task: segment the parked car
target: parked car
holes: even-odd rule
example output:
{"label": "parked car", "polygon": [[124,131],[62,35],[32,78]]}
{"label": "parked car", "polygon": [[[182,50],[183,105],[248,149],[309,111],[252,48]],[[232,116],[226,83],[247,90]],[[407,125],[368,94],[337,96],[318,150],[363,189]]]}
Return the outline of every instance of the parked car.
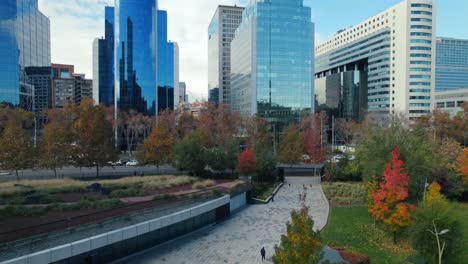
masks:
{"label": "parked car", "polygon": [[127,166],[137,166],[138,164],[139,163],[135,160],[131,160],[127,162],[126,165]]}

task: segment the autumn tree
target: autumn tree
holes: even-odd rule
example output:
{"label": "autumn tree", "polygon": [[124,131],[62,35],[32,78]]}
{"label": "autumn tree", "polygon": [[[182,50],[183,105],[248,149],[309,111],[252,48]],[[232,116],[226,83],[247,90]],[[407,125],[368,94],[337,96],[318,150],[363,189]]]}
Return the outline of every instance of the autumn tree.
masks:
{"label": "autumn tree", "polygon": [[465,183],[468,184],[468,147],[466,147],[463,152],[457,159],[455,163],[455,170],[462,176],[463,176]]}
{"label": "autumn tree", "polygon": [[408,196],[408,188],[409,176],[403,168],[403,161],[399,159],[400,155],[398,147],[395,147],[390,161],[385,166],[383,181],[380,183],[379,190],[373,194],[373,207],[368,209],[369,213],[377,220],[381,221],[393,231],[394,237],[394,243],[396,243],[396,234],[401,228],[409,226],[412,222],[411,212],[414,210],[414,206],[405,202]]}
{"label": "autumn tree", "polygon": [[209,155],[208,156],[208,165],[214,170],[222,171],[227,169],[233,171],[235,170],[236,166],[237,157],[239,153],[239,142],[236,138],[231,138],[220,144],[212,148],[208,151]]}
{"label": "autumn tree", "polygon": [[312,264],[319,263],[323,246],[318,231],[314,231],[314,222],[309,215],[307,208],[303,208],[298,211],[292,211],[291,216],[291,222],[287,222],[287,233],[281,237],[281,245],[275,247],[275,254],[273,257],[273,263],[278,264],[297,264],[295,263]]}
{"label": "autumn tree", "polygon": [[295,124],[291,123],[283,132],[280,138],[279,151],[279,161],[285,164],[295,164],[300,162],[304,153],[303,150],[303,141],[300,134],[299,128]]}
{"label": "autumn tree", "polygon": [[239,153],[237,160],[236,172],[241,175],[250,175],[255,172],[257,164],[255,156],[255,154],[252,149],[249,148]]}
{"label": "autumn tree", "polygon": [[317,114],[313,114],[303,117],[300,124],[301,134],[304,144],[304,149],[309,158],[308,162],[313,163],[323,163],[327,158],[327,151],[326,144],[322,138],[322,128],[325,117],[325,113],[321,112],[323,113]]}
{"label": "autumn tree", "polygon": [[31,138],[26,131],[16,122],[10,120],[6,126],[0,139],[0,165],[2,169],[9,170],[14,170],[16,175],[17,181],[20,181],[19,177],[18,170],[22,170],[30,167],[32,159],[33,152],[33,148]]}
{"label": "autumn tree", "polygon": [[175,136],[174,132],[171,128],[170,120],[164,118],[160,118],[158,124],[153,128],[151,133],[147,139],[141,144],[137,148],[137,159],[143,164],[153,164],[157,166],[158,170],[160,165],[166,163],[171,163],[173,159],[173,151],[175,140]]}
{"label": "autumn tree", "polygon": [[108,162],[115,161],[118,157],[117,152],[114,148],[112,129],[112,124],[106,120],[104,107],[102,105],[94,106],[92,99],[84,99],[79,106],[77,119],[73,122],[73,133],[75,141],[73,150],[75,163],[81,167],[96,167],[97,176],[99,176],[99,169],[104,166],[108,165]]}
{"label": "autumn tree", "polygon": [[39,162],[41,166],[45,168],[52,169],[56,178],[57,178],[57,168],[60,168],[66,165],[70,162],[71,150],[71,136],[68,130],[57,122],[53,121],[45,126],[43,135],[40,144],[40,153]]}

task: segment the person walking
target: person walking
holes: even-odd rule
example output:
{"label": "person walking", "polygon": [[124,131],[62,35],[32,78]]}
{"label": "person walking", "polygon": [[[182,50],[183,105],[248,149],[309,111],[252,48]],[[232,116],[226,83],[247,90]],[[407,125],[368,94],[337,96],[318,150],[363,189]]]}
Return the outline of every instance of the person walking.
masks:
{"label": "person walking", "polygon": [[266,252],[264,247],[262,247],[261,251],[260,251],[262,259],[262,261],[266,259],[265,258]]}

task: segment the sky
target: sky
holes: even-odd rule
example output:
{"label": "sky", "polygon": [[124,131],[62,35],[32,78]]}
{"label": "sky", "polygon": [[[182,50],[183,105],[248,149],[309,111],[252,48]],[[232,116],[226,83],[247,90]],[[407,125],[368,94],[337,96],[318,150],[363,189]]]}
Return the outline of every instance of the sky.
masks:
{"label": "sky", "polygon": [[[104,6],[113,4],[114,0],[39,0],[39,8],[46,16],[50,17],[51,27],[52,63],[74,64],[76,73],[85,73],[88,78],[92,78],[92,39],[104,36]],[[159,0],[159,9],[168,11],[168,40],[178,42],[180,51],[180,81],[186,81],[190,100],[207,98],[207,29],[218,4],[232,4],[245,5],[246,0]],[[305,5],[310,6],[312,10],[312,20],[315,24],[316,36],[317,43],[326,39],[339,30],[353,25],[400,2],[399,0],[304,0]],[[468,0],[438,0],[437,36],[464,38],[468,39],[468,16],[466,12],[468,8]]]}

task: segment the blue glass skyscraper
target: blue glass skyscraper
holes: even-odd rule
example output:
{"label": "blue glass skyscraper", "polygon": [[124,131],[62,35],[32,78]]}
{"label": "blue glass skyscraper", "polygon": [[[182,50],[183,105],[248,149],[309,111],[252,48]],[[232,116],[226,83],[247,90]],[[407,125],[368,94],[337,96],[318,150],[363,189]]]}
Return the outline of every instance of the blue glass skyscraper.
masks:
{"label": "blue glass skyscraper", "polygon": [[121,111],[127,111],[131,109],[150,115],[156,115],[157,93],[158,59],[157,42],[158,44],[157,24],[157,4],[156,0],[139,1],[133,0],[116,0],[115,5],[115,57],[114,61],[115,85],[115,100],[116,112]]}
{"label": "blue glass skyscraper", "polygon": [[468,40],[448,38],[438,38],[436,44],[436,91],[445,91],[468,88]]}
{"label": "blue glass skyscraper", "polygon": [[174,43],[168,42],[167,31],[167,12],[163,10],[159,10],[158,13],[158,112],[168,109],[174,109],[174,89],[175,85],[174,80]]}
{"label": "blue glass skyscraper", "polygon": [[250,0],[242,15],[242,21],[231,44],[231,109],[245,115],[251,115],[256,114],[271,122],[278,122],[285,123],[298,118],[301,112],[312,112],[314,108],[313,65],[314,29],[311,20],[311,9],[303,5],[303,0]]}
{"label": "blue glass skyscraper", "polygon": [[27,77],[24,71],[25,67],[34,66],[50,66],[50,24],[49,19],[38,10],[38,5],[37,0],[2,0],[0,6],[0,103],[5,103],[15,106],[20,106],[32,111],[32,90],[33,86],[28,83]]}

